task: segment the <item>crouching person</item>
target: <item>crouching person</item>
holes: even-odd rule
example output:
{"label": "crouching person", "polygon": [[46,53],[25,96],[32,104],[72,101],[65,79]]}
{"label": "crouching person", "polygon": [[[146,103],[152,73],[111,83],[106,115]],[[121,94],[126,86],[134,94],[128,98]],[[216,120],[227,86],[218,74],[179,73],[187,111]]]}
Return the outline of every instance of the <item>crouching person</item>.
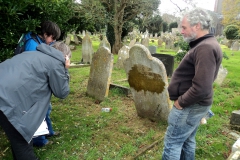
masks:
{"label": "crouching person", "polygon": [[42,122],[46,115],[52,94],[56,97],[61,98],[66,98],[69,93],[69,80],[68,69],[70,65],[69,57],[71,57],[71,52],[68,46],[61,42],[56,42],[52,47],[42,43],[38,46],[36,51],[27,51],[13,57],[1,63],[0,64],[0,71],[1,75],[0,82],[0,125],[5,132],[10,142],[13,156],[13,159],[20,160],[33,160],[38,159],[34,153],[32,142],[32,137]]}

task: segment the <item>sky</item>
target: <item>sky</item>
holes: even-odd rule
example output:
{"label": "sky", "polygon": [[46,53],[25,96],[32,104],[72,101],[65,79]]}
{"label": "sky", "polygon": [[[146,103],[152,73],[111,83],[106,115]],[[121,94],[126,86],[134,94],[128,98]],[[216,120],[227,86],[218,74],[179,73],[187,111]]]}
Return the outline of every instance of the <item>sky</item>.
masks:
{"label": "sky", "polygon": [[[179,12],[179,9],[173,4],[172,4],[170,0],[161,0],[161,3],[159,7],[161,13],[167,13],[172,14],[170,13],[174,14],[176,11]],[[196,6],[199,7],[209,10],[213,11],[214,10],[215,0],[196,0]],[[173,2],[179,6],[181,8],[185,8],[187,5],[184,1],[180,0],[172,0],[172,2]]]}

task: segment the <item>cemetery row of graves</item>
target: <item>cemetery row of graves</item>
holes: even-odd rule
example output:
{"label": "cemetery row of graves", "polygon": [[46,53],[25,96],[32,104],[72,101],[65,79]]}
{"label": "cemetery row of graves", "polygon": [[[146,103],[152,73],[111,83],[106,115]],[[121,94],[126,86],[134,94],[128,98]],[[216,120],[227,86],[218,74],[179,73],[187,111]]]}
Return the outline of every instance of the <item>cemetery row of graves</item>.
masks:
{"label": "cemetery row of graves", "polygon": [[[65,42],[73,49],[72,64],[69,70],[70,76],[70,94],[66,99],[62,100],[53,97],[51,101],[53,108],[51,115],[54,127],[61,132],[61,136],[51,139],[55,142],[50,146],[43,148],[35,148],[36,154],[43,159],[102,159],[106,160],[115,159],[161,159],[163,144],[163,139],[167,125],[166,119],[173,103],[168,98],[167,89],[168,83],[174,70],[179,63],[173,60],[178,48],[173,43],[167,40],[170,35],[166,35],[162,37],[146,37],[139,42],[133,37],[125,41],[124,45],[116,55],[111,54],[109,44],[104,37],[101,41],[98,35],[81,34],[82,40],[74,43],[75,36],[67,37]],[[223,59],[222,66],[222,71],[223,75],[218,83],[214,83],[215,97],[212,110],[215,114],[206,124],[200,126],[196,138],[197,142],[196,159],[225,159],[230,155],[232,146],[236,139],[238,131],[231,128],[229,121],[232,111],[239,109],[240,102],[239,98],[239,89],[240,85],[239,78],[239,67],[236,67],[240,60],[240,52],[230,49],[225,45],[221,45],[224,52],[228,55],[229,59]],[[0,157],[7,160],[11,155],[9,145],[2,131],[0,130],[0,151]],[[112,112],[101,112],[101,108],[112,108]]]}

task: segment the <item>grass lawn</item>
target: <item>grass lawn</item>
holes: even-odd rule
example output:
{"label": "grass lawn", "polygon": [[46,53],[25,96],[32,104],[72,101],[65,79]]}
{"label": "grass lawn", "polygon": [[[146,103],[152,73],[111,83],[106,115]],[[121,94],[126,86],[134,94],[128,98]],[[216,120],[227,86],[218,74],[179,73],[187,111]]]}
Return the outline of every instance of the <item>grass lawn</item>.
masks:
{"label": "grass lawn", "polygon": [[[66,99],[62,100],[52,97],[51,102],[53,106],[51,116],[54,129],[61,132],[61,136],[52,138],[53,144],[42,148],[34,148],[38,157],[43,160],[121,160],[126,159],[151,160],[161,159],[163,147],[163,139],[167,126],[167,122],[153,122],[149,120],[138,117],[136,111],[132,97],[123,95],[118,89],[111,89],[108,96],[103,102],[99,104],[92,98],[86,96],[86,91],[90,67],[85,67],[81,68],[69,68],[71,78],[70,85],[71,90],[69,95]],[[228,74],[222,86],[214,84],[215,95],[212,110],[215,114],[212,118],[208,120],[207,124],[199,127],[196,138],[197,142],[196,155],[196,160],[225,160],[229,155],[233,144],[236,140],[228,133],[230,132],[229,121],[232,110],[240,110],[240,66],[240,51],[232,51],[222,46],[224,52],[228,55],[229,59],[223,59],[222,65],[228,70]],[[0,160],[12,160],[10,145],[2,129],[0,127]],[[122,79],[126,79],[126,74],[123,70],[113,67],[112,82],[115,83]],[[77,46],[76,50],[73,51],[72,62],[80,62],[81,58],[81,46]],[[113,111],[106,113],[100,110],[105,107],[111,107]],[[94,51],[97,51],[99,42],[93,40]],[[157,52],[162,54],[164,49],[158,46]],[[140,154],[145,148],[149,146],[153,144],[147,151]],[[165,53],[175,55],[174,51],[170,50]],[[117,55],[114,55],[114,61],[117,61]],[[157,45],[157,41],[149,43],[153,44]]]}

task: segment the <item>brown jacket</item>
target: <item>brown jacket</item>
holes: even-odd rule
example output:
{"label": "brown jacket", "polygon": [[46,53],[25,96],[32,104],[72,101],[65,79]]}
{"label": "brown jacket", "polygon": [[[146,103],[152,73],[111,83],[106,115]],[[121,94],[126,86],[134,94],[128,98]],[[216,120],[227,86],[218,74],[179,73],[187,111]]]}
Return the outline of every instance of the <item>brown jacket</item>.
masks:
{"label": "brown jacket", "polygon": [[202,37],[201,37],[196,40],[189,43],[191,49],[188,52],[182,60],[178,67],[175,71],[172,77],[168,88],[169,94],[171,100],[178,100],[181,107],[186,107],[196,103],[204,106],[208,106],[212,104],[213,98],[213,83],[217,75],[222,59],[222,52],[220,47],[217,41],[212,34],[208,34]]}

